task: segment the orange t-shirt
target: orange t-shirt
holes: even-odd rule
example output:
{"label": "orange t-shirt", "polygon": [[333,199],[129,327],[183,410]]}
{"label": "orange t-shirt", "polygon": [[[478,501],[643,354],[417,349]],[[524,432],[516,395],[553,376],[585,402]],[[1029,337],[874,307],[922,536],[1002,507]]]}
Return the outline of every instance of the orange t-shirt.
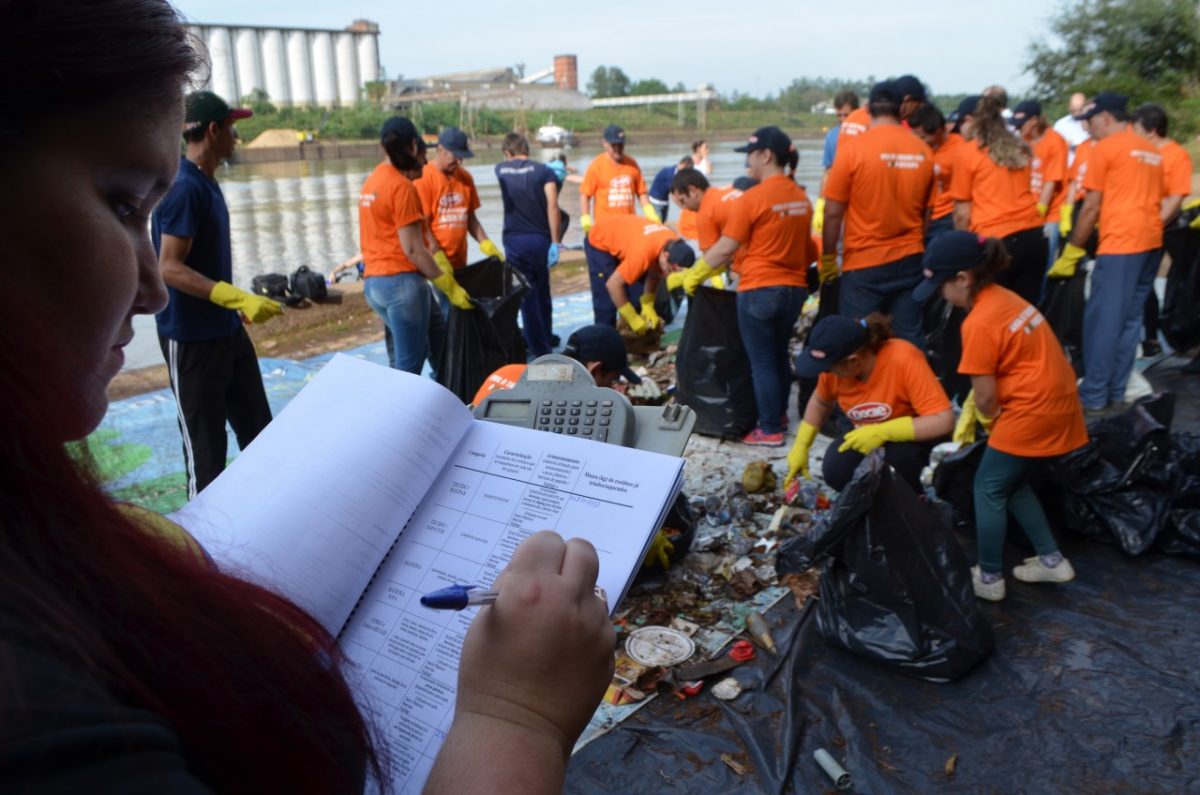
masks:
{"label": "orange t-shirt", "polygon": [[960,148],[966,143],[959,133],[949,133],[942,144],[934,153],[934,178],[935,196],[931,209],[931,219],[935,220],[943,218],[952,213],[954,208],[954,200],[950,194],[950,188],[954,161]]}
{"label": "orange t-shirt", "polygon": [[1095,138],[1089,138],[1076,147],[1073,161],[1071,165],[1068,177],[1073,195],[1073,203],[1082,200],[1086,195],[1086,190],[1082,187],[1096,142]]}
{"label": "orange t-shirt", "polygon": [[360,242],[363,259],[365,277],[390,275],[419,271],[405,254],[397,233],[400,228],[423,221],[423,213],[420,199],[413,183],[386,160],[377,166],[368,177],[361,190],[359,208]]}
{"label": "orange t-shirt", "polygon": [[899,125],[879,124],[859,135],[838,144],[846,151],[839,152],[825,180],[824,195],[826,199],[846,204],[845,222],[843,229],[843,271],[854,271],[893,262],[923,251],[925,211],[932,196],[934,173],[934,154],[926,144],[910,131]]}
{"label": "orange t-shirt", "polygon": [[712,247],[719,240],[728,221],[733,204],[743,195],[742,191],[729,187],[716,187],[706,190],[696,213],[697,242],[702,252]]}
{"label": "orange t-shirt", "polygon": [[737,259],[740,275],[737,291],[773,286],[788,286],[805,287],[807,283],[807,266],[818,257],[811,247],[811,228],[812,206],[804,189],[786,174],[778,174],[764,180],[733,202],[723,234],[741,243],[741,257]]}
{"label": "orange t-shirt", "polygon": [[640,168],[635,158],[625,155],[619,164],[606,154],[601,154],[589,164],[580,188],[581,195],[594,198],[593,217],[596,221],[608,216],[626,214],[632,215],[636,213],[636,204],[638,197],[649,193]]}
{"label": "orange t-shirt", "polygon": [[1042,187],[1046,181],[1058,182],[1058,185],[1051,197],[1046,216],[1046,221],[1057,221],[1060,208],[1067,194],[1067,172],[1068,146],[1065,139],[1053,129],[1047,129],[1044,134],[1033,146],[1033,159],[1031,165],[1030,188],[1036,202],[1040,201]]}
{"label": "orange t-shirt", "polygon": [[1030,191],[1031,164],[1019,169],[1001,167],[992,160],[986,149],[973,142],[961,147],[953,168],[950,193],[955,201],[971,202],[970,232],[1000,238],[1033,228],[1041,228],[1043,221],[1036,208],[1037,202]]}
{"label": "orange t-shirt", "polygon": [[1164,189],[1164,196],[1186,196],[1191,193],[1192,171],[1192,162],[1186,149],[1173,140],[1167,139],[1158,150],[1163,157]]}
{"label": "orange t-shirt", "polygon": [[1001,452],[1024,457],[1047,457],[1067,453],[1087,443],[1088,436],[1076,385],[1075,373],[1063,353],[1062,346],[1043,316],[1020,296],[998,285],[988,285],[979,291],[961,327],[963,354],[957,371],[965,375],[995,375],[1001,411],[989,435],[988,444]]}
{"label": "orange t-shirt", "polygon": [[494,391],[511,389],[515,386],[527,367],[523,362],[519,364],[510,364],[502,366],[488,376],[478,390],[471,402],[472,406],[477,406],[489,395]]}
{"label": "orange t-shirt", "polygon": [[882,422],[896,418],[934,415],[951,409],[951,404],[922,351],[907,341],[895,338],[885,341],[878,352],[875,364],[866,381],[838,376],[831,372],[822,373],[818,379],[816,394],[827,403],[836,401],[848,418],[857,426]]}
{"label": "orange t-shirt", "polygon": [[841,122],[837,142],[837,153],[835,153],[835,165],[838,152],[839,154],[843,144],[848,138],[852,138],[865,132],[871,127],[871,118],[866,105],[855,109]]}
{"label": "orange t-shirt", "polygon": [[427,163],[420,178],[415,184],[433,236],[455,269],[467,265],[467,246],[468,224],[471,213],[481,206],[472,175],[461,165],[449,174],[445,174],[432,163]]}
{"label": "orange t-shirt", "polygon": [[699,235],[697,213],[682,207],[677,225],[680,236],[685,239],[694,241],[698,240]]}
{"label": "orange t-shirt", "polygon": [[1100,207],[1098,255],[1115,255],[1137,253],[1160,248],[1162,244],[1161,203],[1163,196],[1163,157],[1154,146],[1128,127],[1123,131],[1111,134],[1096,144],[1084,180],[1084,188],[1089,191],[1099,191],[1103,194]]}
{"label": "orange t-shirt", "polygon": [[651,267],[657,263],[657,259],[664,246],[679,238],[675,231],[661,224],[656,224],[641,216],[631,215],[617,215],[598,220],[588,235],[588,242],[590,246],[611,255],[618,260],[619,264],[616,270],[628,284],[632,284],[644,277]]}

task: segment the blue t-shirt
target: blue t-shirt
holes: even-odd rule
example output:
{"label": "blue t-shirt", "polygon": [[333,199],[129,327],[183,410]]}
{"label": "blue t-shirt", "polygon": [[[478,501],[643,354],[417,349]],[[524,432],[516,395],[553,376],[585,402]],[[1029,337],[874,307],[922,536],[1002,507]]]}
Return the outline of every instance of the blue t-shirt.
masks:
{"label": "blue t-shirt", "polygon": [[828,132],[824,140],[824,144],[822,162],[823,168],[827,170],[831,168],[835,159],[837,143],[840,131],[840,123],[831,128]]}
{"label": "blue t-shirt", "polygon": [[677,166],[670,166],[660,170],[656,175],[652,183],[648,193],[649,197],[657,200],[661,203],[669,201],[672,182],[677,170]]}
{"label": "blue t-shirt", "polygon": [[547,213],[548,205],[545,189],[546,184],[557,184],[553,171],[544,164],[523,157],[496,164],[495,170],[502,197],[504,212],[503,235],[524,234],[536,234],[550,237],[550,231]]}
{"label": "blue t-shirt", "polygon": [[[182,238],[191,238],[192,244],[184,264],[214,281],[232,282],[232,265],[229,212],[218,184],[186,158],[182,158],[177,176],[169,191],[153,213],[151,223],[152,240],[156,251],[161,253],[161,235],[166,234]],[[230,336],[240,327],[241,321],[236,311],[223,308],[205,299],[196,298],[168,286],[169,304],[156,317],[159,333],[167,338],[182,342],[218,339]]]}

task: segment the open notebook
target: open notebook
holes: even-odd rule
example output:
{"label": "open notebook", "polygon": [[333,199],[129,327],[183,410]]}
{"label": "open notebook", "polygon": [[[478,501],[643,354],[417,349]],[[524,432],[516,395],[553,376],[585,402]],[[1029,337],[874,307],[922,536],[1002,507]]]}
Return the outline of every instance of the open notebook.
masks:
{"label": "open notebook", "polygon": [[433,611],[418,604],[420,595],[456,583],[491,585],[523,538],[543,529],[589,540],[600,554],[598,585],[608,593],[610,613],[621,600],[682,484],[683,459],[476,420],[452,393],[428,380],[339,354],[219,477],[172,518],[196,536],[222,568],[268,586],[304,607],[337,638],[352,666],[351,678],[363,708],[383,738],[394,792],[419,792],[452,719],[460,649],[474,612]]}

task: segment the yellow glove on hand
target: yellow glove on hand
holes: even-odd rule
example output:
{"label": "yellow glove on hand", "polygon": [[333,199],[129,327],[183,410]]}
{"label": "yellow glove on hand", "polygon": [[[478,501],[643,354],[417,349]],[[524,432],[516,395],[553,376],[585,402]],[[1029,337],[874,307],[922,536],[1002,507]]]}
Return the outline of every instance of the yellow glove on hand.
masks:
{"label": "yellow glove on hand", "polygon": [[647,203],[642,205],[643,214],[645,218],[655,223],[659,224],[663,223],[660,216],[652,204]]}
{"label": "yellow glove on hand", "polygon": [[626,322],[631,330],[639,336],[647,333],[649,328],[645,320],[641,317],[632,304],[628,302],[618,308],[618,313]]}
{"label": "yellow glove on hand", "polygon": [[694,295],[696,290],[703,282],[725,270],[723,269],[713,269],[702,257],[690,268],[684,272],[683,289],[688,296]]}
{"label": "yellow glove on hand", "polygon": [[852,449],[865,455],[889,442],[911,442],[916,438],[913,417],[901,417],[884,422],[865,425],[855,429],[845,435],[842,445],[838,449],[840,453]]}
{"label": "yellow glove on hand", "polygon": [[818,433],[818,428],[802,420],[796,438],[792,448],[787,457],[788,467],[788,472],[784,482],[786,488],[799,474],[806,479],[810,479],[809,463],[809,451]]}
{"label": "yellow glove on hand", "polygon": [[977,410],[972,389],[963,402],[960,415],[953,431],[952,441],[965,445],[973,443],[976,439]]}
{"label": "yellow glove on hand", "polygon": [[668,291],[673,291],[684,286],[686,275],[686,271],[673,271],[667,275],[666,282]]}
{"label": "yellow glove on hand", "polygon": [[505,261],[505,255],[490,239],[486,239],[480,243],[481,252],[486,256],[494,257],[503,262]]}
{"label": "yellow glove on hand", "polygon": [[725,278],[721,273],[718,273],[709,280],[709,285],[718,290],[724,290],[726,285]]}
{"label": "yellow glove on hand", "polygon": [[449,275],[453,275],[454,269],[452,264],[443,250],[439,250],[432,255],[434,260],[441,270],[443,274]]}
{"label": "yellow glove on hand", "polygon": [[239,311],[251,324],[264,321],[282,313],[283,308],[281,303],[266,297],[249,292],[235,287],[227,282],[219,281],[214,284],[209,296],[210,301],[224,308]]}
{"label": "yellow glove on hand", "polygon": [[813,233],[819,235],[823,232],[823,223],[825,206],[826,200],[822,197],[815,202],[814,210],[811,222],[811,228]]}
{"label": "yellow glove on hand", "polygon": [[1067,242],[1062,254],[1057,258],[1047,274],[1048,278],[1059,279],[1074,277],[1079,262],[1086,254],[1085,249]]}
{"label": "yellow glove on hand", "polygon": [[[1193,210],[1200,205],[1200,199],[1193,199],[1186,202],[1182,205],[1181,209],[1185,211]],[[1190,221],[1188,225],[1190,229],[1200,229],[1200,215],[1198,215]]]}
{"label": "yellow glove on hand", "polygon": [[647,324],[648,329],[660,328],[663,324],[661,319],[655,309],[655,295],[643,293],[640,298],[641,312],[641,316]]}
{"label": "yellow glove on hand", "polygon": [[1037,204],[1037,210],[1040,216],[1044,219],[1046,218],[1049,209],[1049,205],[1039,202]]}
{"label": "yellow glove on hand", "polygon": [[580,222],[582,230],[586,235],[594,225],[594,221],[592,215],[588,213],[581,214]]}
{"label": "yellow glove on hand", "polygon": [[453,274],[444,274],[430,281],[447,296],[451,304],[462,310],[473,310],[474,306],[469,295],[454,278]]}
{"label": "yellow glove on hand", "polygon": [[840,274],[837,259],[836,253],[826,253],[821,255],[818,273],[819,273],[819,283],[823,285],[830,280],[838,278]]}
{"label": "yellow glove on hand", "polygon": [[1059,231],[1061,237],[1065,238],[1069,236],[1073,228],[1073,205],[1064,203],[1060,208]]}
{"label": "yellow glove on hand", "polygon": [[997,417],[990,418],[983,415],[976,410],[976,418],[981,426],[990,434],[995,423]]}
{"label": "yellow glove on hand", "polygon": [[643,566],[652,567],[656,562],[663,570],[669,570],[670,566],[669,553],[674,551],[673,543],[668,538],[664,530],[660,529],[655,535],[643,562]]}

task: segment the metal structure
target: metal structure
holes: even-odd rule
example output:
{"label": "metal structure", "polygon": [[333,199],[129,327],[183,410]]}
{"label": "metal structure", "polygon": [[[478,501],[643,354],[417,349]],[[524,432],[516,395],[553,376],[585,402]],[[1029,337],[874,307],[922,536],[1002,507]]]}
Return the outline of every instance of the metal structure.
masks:
{"label": "metal structure", "polygon": [[690,102],[696,102],[697,114],[697,128],[701,130],[707,129],[707,104],[718,96],[710,84],[704,84],[694,91],[647,95],[601,98],[592,100],[592,108],[626,107],[644,105],[674,103],[678,105],[680,125],[684,124],[684,104]]}

